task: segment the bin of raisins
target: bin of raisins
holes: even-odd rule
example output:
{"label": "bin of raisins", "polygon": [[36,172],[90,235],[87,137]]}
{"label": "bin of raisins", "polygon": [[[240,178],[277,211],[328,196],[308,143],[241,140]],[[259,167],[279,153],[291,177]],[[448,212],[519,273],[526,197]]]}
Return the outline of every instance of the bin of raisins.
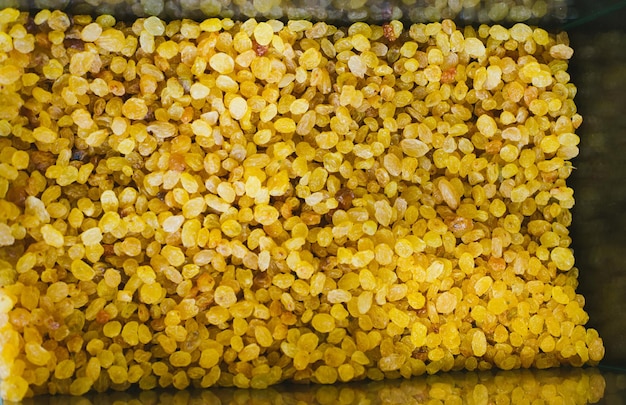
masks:
{"label": "bin of raisins", "polygon": [[9,404],[193,404],[620,403],[626,398],[623,254],[626,192],[622,155],[626,74],[625,2],[545,0],[284,0],[0,0],[0,397]]}

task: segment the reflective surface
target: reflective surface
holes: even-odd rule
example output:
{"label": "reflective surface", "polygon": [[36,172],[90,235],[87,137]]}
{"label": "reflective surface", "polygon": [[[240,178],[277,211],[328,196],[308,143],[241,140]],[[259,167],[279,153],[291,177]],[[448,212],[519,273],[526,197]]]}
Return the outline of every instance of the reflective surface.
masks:
{"label": "reflective surface", "polygon": [[626,396],[626,375],[596,368],[575,369],[562,368],[560,369],[454,373],[426,376],[409,380],[401,380],[320,386],[305,386],[283,385],[264,390],[218,389],[200,391],[162,392],[154,391],[137,393],[119,392],[92,395],[80,398],[59,396],[55,397],[44,396],[24,401],[24,405],[122,405],[126,404],[139,405],[224,405],[317,404],[321,405],[378,404],[398,405],[421,404],[529,404],[544,403],[591,404],[621,404]]}

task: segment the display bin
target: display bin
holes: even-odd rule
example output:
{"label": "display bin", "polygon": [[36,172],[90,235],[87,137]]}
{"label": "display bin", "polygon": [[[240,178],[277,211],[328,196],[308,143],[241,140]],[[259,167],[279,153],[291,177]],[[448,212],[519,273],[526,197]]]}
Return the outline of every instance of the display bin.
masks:
{"label": "display bin", "polygon": [[[360,21],[379,24],[398,19],[408,24],[452,19],[459,25],[500,24],[509,27],[518,22],[545,28],[551,32],[567,31],[574,51],[568,70],[578,90],[575,100],[578,111],[585,120],[576,132],[580,137],[580,155],[573,160],[574,170],[567,183],[576,192],[571,233],[577,266],[580,271],[577,292],[585,296],[585,309],[589,315],[588,327],[595,328],[603,339],[607,354],[597,367],[482,371],[439,373],[405,380],[366,381],[328,385],[281,384],[262,390],[223,388],[178,391],[166,390],[90,393],[82,397],[40,396],[24,399],[23,404],[41,405],[186,404],[401,404],[446,403],[446,399],[462,399],[464,403],[548,403],[560,396],[567,403],[621,404],[626,403],[626,269],[626,177],[626,161],[623,150],[626,146],[626,1],[522,0],[497,1],[493,0],[293,0],[289,1],[237,0],[83,0],[0,0],[0,8],[12,7],[34,12],[43,9],[59,9],[71,14],[111,14],[124,21],[155,15],[165,20],[187,18],[199,21],[209,17],[222,17],[236,19],[304,19],[344,26]],[[520,396],[519,386],[526,395]]]}

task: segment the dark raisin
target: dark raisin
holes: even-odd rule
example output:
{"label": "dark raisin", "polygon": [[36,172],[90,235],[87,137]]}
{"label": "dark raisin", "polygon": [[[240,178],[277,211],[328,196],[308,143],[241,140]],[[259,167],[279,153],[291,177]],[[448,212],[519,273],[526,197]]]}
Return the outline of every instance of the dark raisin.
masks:
{"label": "dark raisin", "polygon": [[345,210],[352,206],[352,200],[355,198],[354,191],[346,187],[340,189],[335,196],[336,201],[337,200],[340,209]]}

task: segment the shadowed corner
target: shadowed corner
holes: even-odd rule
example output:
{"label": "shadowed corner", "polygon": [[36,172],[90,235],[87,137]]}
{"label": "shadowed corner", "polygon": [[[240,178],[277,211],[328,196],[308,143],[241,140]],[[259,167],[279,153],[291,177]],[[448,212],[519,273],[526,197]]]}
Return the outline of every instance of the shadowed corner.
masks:
{"label": "shadowed corner", "polygon": [[622,1],[615,3],[604,4],[602,3],[587,1],[580,1],[576,3],[577,8],[580,5],[583,10],[578,10],[572,11],[572,18],[562,26],[562,29],[568,31],[582,27],[595,22],[600,22],[605,23],[606,18],[619,12],[626,7],[626,1]]}

